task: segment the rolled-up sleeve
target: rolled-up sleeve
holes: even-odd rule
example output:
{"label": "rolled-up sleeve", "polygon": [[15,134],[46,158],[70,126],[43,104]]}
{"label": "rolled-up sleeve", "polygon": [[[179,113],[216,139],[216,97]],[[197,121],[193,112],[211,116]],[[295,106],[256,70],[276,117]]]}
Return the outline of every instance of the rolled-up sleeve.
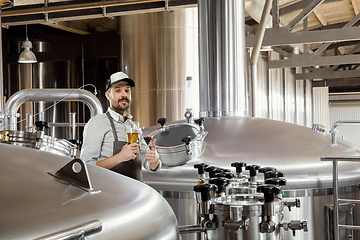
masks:
{"label": "rolled-up sleeve", "polygon": [[85,161],[89,163],[96,164],[97,160],[99,159],[103,140],[104,136],[104,132],[101,129],[100,123],[94,119],[90,119],[86,125],[85,126],[83,134],[83,142],[80,156],[81,160]]}

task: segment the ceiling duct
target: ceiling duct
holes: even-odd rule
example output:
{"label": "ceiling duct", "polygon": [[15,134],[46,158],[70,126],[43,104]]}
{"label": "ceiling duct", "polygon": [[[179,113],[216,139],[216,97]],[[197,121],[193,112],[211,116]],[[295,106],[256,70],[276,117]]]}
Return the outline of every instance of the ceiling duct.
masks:
{"label": "ceiling duct", "polygon": [[205,117],[240,116],[246,115],[246,83],[245,38],[244,6],[242,1],[234,0],[226,0],[222,1],[210,0],[198,0],[199,22],[199,73],[200,77],[199,81],[200,93],[200,115]]}

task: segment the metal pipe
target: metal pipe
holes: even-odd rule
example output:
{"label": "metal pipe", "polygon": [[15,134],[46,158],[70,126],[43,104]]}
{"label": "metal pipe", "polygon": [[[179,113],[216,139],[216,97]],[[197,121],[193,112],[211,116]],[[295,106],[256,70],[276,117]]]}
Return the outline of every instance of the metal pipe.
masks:
{"label": "metal pipe", "polygon": [[212,0],[198,0],[199,60],[199,77],[200,99],[200,116],[209,117],[238,116],[244,116],[246,109],[245,83],[246,75],[245,46],[244,5],[243,1],[231,0],[222,1]]}
{"label": "metal pipe", "polygon": [[[4,103],[4,90],[3,73],[3,64],[0,64],[0,113],[3,113]],[[2,61],[3,55],[2,48],[0,48],[0,63],[4,62]],[[0,31],[0,46],[2,46],[2,31]],[[2,12],[0,7],[0,27],[2,23],[1,18]]]}
{"label": "metal pipe", "polygon": [[256,106],[256,102],[255,95],[256,91],[257,71],[257,63],[260,52],[261,46],[264,36],[267,23],[267,18],[269,14],[271,5],[271,0],[266,0],[264,8],[261,17],[260,25],[258,30],[257,31],[254,46],[251,54],[250,63],[250,71],[249,92],[249,109],[250,113],[249,114],[251,117],[255,117]]}
{"label": "metal pipe", "polygon": [[190,233],[201,232],[205,232],[205,230],[199,225],[185,225],[183,226],[179,226],[179,233],[182,234]]}
{"label": "metal pipe", "polygon": [[26,125],[25,123],[26,129],[25,127],[26,131],[27,132],[33,132],[33,115],[31,114],[26,114]]}
{"label": "metal pipe", "polygon": [[273,0],[266,0],[263,12],[261,18],[261,20],[259,28],[257,31],[254,45],[251,56],[250,63],[252,65],[257,63],[257,60],[260,52],[261,46],[264,36],[267,23],[267,20],[268,14],[270,11],[271,5],[271,1]]}
{"label": "metal pipe", "polygon": [[102,231],[102,223],[98,220],[93,220],[77,226],[70,228],[54,233],[36,239],[39,240],[68,240],[83,239],[87,236],[89,236]]}
{"label": "metal pipe", "polygon": [[123,0],[115,0],[113,1],[102,1],[95,3],[89,3],[71,4],[70,6],[66,6],[60,5],[61,6],[43,7],[35,8],[31,9],[15,10],[6,11],[3,15],[3,17],[20,16],[25,14],[27,15],[42,14],[62,12],[69,11],[75,11],[80,10],[91,9],[111,7],[131,5],[156,2],[162,2],[164,1],[154,0],[135,1],[127,2],[123,2]]}
{"label": "metal pipe", "polygon": [[90,92],[86,90],[80,89],[26,89],[19,91],[12,95],[7,102],[4,109],[5,117],[5,123],[4,128],[7,130],[17,130],[16,115],[17,111],[21,104],[28,101],[57,101],[61,100],[68,101],[81,101],[85,103],[89,108],[91,112],[91,116],[94,116],[103,113],[102,105],[96,96]]}
{"label": "metal pipe", "polygon": [[333,221],[334,231],[334,240],[339,240],[339,228],[338,230],[339,224],[339,219],[338,213],[339,209],[338,202],[338,164],[337,159],[334,159],[333,162],[333,215],[334,223]]}
{"label": "metal pipe", "polygon": [[76,139],[76,113],[69,113],[69,136],[71,140]]}
{"label": "metal pipe", "polygon": [[336,128],[340,125],[360,125],[360,121],[336,121],[332,126],[330,133],[331,133],[332,139],[332,145],[335,146],[337,145],[336,134]]}

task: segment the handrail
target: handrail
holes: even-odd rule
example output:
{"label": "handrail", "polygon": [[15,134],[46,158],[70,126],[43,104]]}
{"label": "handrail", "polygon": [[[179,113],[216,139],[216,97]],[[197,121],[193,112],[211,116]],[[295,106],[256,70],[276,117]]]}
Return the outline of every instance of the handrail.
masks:
{"label": "handrail", "polygon": [[360,203],[360,201],[352,199],[339,199],[338,188],[338,161],[360,161],[360,156],[353,156],[349,157],[321,157],[321,161],[332,161],[333,163],[333,224],[334,228],[333,237],[334,240],[340,240],[339,231],[340,228],[344,229],[355,230],[360,230],[360,226],[344,225],[340,225],[339,222],[339,203]]}

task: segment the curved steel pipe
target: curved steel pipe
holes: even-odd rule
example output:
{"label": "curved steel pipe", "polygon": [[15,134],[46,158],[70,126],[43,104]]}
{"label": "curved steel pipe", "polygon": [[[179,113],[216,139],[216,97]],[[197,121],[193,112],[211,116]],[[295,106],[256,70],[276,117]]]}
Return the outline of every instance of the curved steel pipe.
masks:
{"label": "curved steel pipe", "polygon": [[349,121],[337,121],[333,123],[332,127],[330,132],[332,137],[332,145],[337,145],[336,134],[336,128],[340,125],[360,125],[360,121],[351,120]]}
{"label": "curved steel pipe", "polygon": [[81,89],[25,89],[20,91],[19,91],[12,95],[7,102],[4,109],[5,118],[5,122],[4,126],[5,130],[17,130],[16,117],[17,111],[21,104],[28,101],[57,101],[61,100],[70,101],[81,101],[85,103],[89,108],[91,112],[91,116],[94,116],[103,113],[103,109],[101,104],[97,97],[89,91]]}

